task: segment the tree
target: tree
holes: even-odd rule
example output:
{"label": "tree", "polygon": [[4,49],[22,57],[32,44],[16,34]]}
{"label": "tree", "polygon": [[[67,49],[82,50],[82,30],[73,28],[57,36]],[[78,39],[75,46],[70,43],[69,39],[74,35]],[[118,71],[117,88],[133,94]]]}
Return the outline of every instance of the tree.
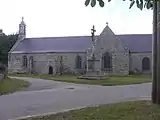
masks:
{"label": "tree", "polygon": [[153,47],[152,51],[153,49],[152,54],[152,59],[153,63],[152,66],[153,64],[152,68],[153,66],[152,71],[152,101],[153,103],[157,103],[157,51],[158,53],[157,48],[157,3],[155,3],[153,7],[153,28],[152,43],[153,41],[152,46]]}
{"label": "tree", "polygon": [[[142,10],[143,8],[152,9],[153,7],[153,2],[158,1],[160,1],[160,0],[129,0],[130,2],[130,4],[129,9],[133,7],[132,6],[136,3],[137,7]],[[100,6],[100,7],[104,7],[105,3],[104,4],[104,0],[86,0],[85,3],[85,4],[87,7],[90,3],[91,7],[95,7],[96,3],[98,2]],[[108,0],[108,2],[111,2],[111,0]],[[127,0],[123,0],[121,1],[125,1]]]}
{"label": "tree", "polygon": [[[152,57],[153,57],[152,80],[152,102],[155,103],[160,104],[160,26],[160,14],[158,14],[160,7],[160,0],[130,0],[130,4],[129,8],[130,10],[135,3],[136,3],[138,9],[143,10],[143,8],[152,9],[153,9],[153,36],[152,40],[153,46]],[[100,7],[104,7],[105,4],[103,0],[86,0],[85,3],[85,4],[87,7],[90,3],[91,7],[94,7],[98,1],[100,6]],[[112,0],[108,0],[109,3]],[[124,0],[122,1],[127,1],[125,0]]]}
{"label": "tree", "polygon": [[18,38],[18,34],[7,35],[3,34],[5,35],[0,36],[0,62],[7,65],[8,61],[8,54],[9,50],[10,50],[17,40]]}

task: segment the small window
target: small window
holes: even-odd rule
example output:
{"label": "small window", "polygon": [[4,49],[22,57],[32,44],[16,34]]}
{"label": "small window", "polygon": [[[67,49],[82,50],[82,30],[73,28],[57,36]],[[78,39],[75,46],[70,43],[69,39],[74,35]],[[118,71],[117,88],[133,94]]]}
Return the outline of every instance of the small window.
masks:
{"label": "small window", "polygon": [[27,56],[23,56],[23,67],[27,68],[27,64],[28,60],[27,62]]}
{"label": "small window", "polygon": [[32,69],[34,65],[33,66],[34,63],[33,56],[30,56],[30,64]]}

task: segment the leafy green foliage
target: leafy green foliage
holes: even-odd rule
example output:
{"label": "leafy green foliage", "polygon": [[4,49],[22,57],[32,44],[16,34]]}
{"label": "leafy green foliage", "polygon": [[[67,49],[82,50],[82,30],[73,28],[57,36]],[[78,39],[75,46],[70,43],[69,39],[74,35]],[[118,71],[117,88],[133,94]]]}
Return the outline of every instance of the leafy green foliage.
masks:
{"label": "leafy green foliage", "polygon": [[88,6],[90,2],[90,0],[86,0],[85,3],[86,6]]}
{"label": "leafy green foliage", "polygon": [[4,35],[0,36],[0,62],[7,65],[8,61],[8,54],[9,50],[10,50],[17,40],[18,38],[18,34],[14,34],[10,35]]}
{"label": "leafy green foliage", "polygon": [[103,7],[104,7],[104,3],[103,0],[98,0],[100,6]]}
{"label": "leafy green foliage", "polygon": [[92,0],[91,3],[91,5],[93,8],[96,4],[96,0]]}
{"label": "leafy green foliage", "polygon": [[[137,8],[139,8],[141,11],[143,8],[152,9],[153,7],[153,3],[155,2],[159,2],[160,0],[129,0],[130,2],[129,10],[130,9],[131,9],[136,2]],[[96,1],[99,2],[100,7],[104,7],[104,0],[86,0],[85,3],[85,4],[87,7],[90,3],[91,7],[95,7],[96,3]],[[108,0],[109,3],[111,0]],[[127,1],[125,0],[124,0],[122,1]]]}

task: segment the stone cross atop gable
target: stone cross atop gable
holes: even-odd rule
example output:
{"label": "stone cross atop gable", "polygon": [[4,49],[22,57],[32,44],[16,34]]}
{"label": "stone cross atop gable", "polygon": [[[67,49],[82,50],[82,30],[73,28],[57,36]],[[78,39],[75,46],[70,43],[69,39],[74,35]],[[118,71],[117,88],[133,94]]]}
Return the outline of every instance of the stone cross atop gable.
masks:
{"label": "stone cross atop gable", "polygon": [[108,26],[108,22],[106,22],[107,27]]}

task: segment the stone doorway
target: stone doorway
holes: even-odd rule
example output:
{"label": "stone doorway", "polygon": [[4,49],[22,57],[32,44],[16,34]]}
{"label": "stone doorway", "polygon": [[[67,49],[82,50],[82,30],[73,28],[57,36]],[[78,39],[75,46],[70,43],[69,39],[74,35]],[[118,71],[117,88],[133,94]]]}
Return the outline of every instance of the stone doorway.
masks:
{"label": "stone doorway", "polygon": [[49,74],[53,74],[53,67],[51,66],[49,66]]}

